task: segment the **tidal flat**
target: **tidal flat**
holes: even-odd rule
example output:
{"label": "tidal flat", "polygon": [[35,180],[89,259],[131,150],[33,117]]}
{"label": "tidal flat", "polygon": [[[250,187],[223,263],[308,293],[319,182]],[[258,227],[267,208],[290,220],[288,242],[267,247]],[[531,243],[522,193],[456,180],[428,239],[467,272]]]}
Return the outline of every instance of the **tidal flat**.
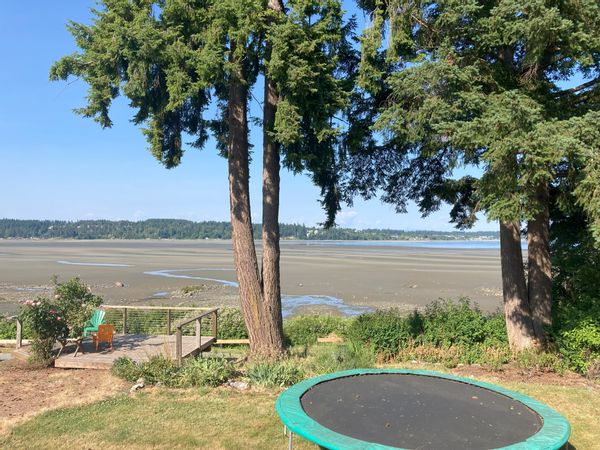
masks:
{"label": "tidal flat", "polygon": [[[382,242],[376,244],[336,241],[281,241],[281,278],[284,312],[287,316],[310,313],[355,314],[376,308],[395,307],[409,311],[441,298],[448,299],[468,297],[486,311],[493,311],[502,305],[499,250],[494,248],[455,248],[447,248],[438,243],[433,247],[417,243],[405,246]],[[11,313],[18,309],[18,302],[41,295],[50,295],[52,290],[51,278],[56,275],[61,282],[77,276],[109,304],[196,306],[238,306],[237,285],[230,241],[202,240],[0,240],[0,312]],[[257,249],[260,258],[261,245],[257,241]]]}

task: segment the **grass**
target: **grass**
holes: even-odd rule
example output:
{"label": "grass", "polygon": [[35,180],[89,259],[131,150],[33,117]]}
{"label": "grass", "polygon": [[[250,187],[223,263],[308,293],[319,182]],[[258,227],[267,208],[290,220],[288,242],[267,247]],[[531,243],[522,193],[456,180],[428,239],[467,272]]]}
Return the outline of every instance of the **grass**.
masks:
{"label": "grass", "polygon": [[[278,391],[240,392],[224,388],[198,390],[174,390],[158,389],[132,397],[120,396],[81,407],[61,409],[45,413],[35,419],[14,428],[8,437],[0,441],[0,448],[22,449],[39,448],[94,448],[117,449],[178,448],[208,448],[213,449],[284,448],[286,440],[282,433],[282,426],[273,408]],[[315,448],[297,438],[294,447],[299,449]]]}
{"label": "grass", "polygon": [[[274,403],[280,389],[255,389],[243,393],[227,387],[178,390],[157,388],[132,396],[119,396],[82,406],[51,411],[13,428],[9,435],[0,440],[0,448],[105,448],[110,449],[191,448],[232,449],[285,448],[286,440],[282,434],[282,425],[275,412]],[[478,374],[478,379],[498,384],[533,397],[549,405],[567,417],[573,429],[571,443],[575,449],[598,449],[600,440],[600,390],[588,384],[546,384],[539,378],[532,382],[501,380],[499,373]],[[296,436],[293,448],[302,449],[317,448]],[[412,368],[421,368],[450,372],[439,365],[408,365]]]}

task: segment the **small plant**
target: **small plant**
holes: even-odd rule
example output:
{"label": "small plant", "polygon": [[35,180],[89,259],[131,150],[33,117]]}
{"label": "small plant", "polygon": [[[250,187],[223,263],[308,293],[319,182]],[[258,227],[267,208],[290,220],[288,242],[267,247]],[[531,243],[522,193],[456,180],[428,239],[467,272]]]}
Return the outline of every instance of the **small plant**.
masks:
{"label": "small plant", "polygon": [[311,315],[309,316],[300,316],[292,318],[284,322],[284,333],[290,345],[310,345],[317,342],[317,338],[327,336],[334,333],[340,336],[344,334],[350,322],[350,319],[340,317]]}
{"label": "small plant", "polygon": [[257,362],[251,365],[248,370],[248,376],[252,383],[270,388],[288,386],[298,382],[303,378],[303,374],[297,363],[291,359],[286,361],[270,362]]}
{"label": "small plant", "polygon": [[134,382],[139,379],[143,375],[141,366],[130,358],[128,357],[120,357],[114,361],[111,369],[111,373],[116,376],[130,382]]}
{"label": "small plant", "polygon": [[313,373],[317,374],[330,373],[338,371],[362,368],[368,368],[373,367],[375,360],[375,355],[369,346],[362,346],[351,343],[331,345],[324,345],[313,350],[314,352],[307,364],[307,366]]}
{"label": "small plant", "polygon": [[217,357],[209,357],[207,358],[191,358],[186,360],[179,371],[177,383],[178,387],[217,386],[221,385],[234,376],[236,372],[233,364],[225,358]]}
{"label": "small plant", "polygon": [[471,345],[483,342],[486,338],[485,327],[486,320],[482,312],[475,306],[471,306],[469,299],[458,299],[458,302],[439,300],[428,305],[423,317],[423,341],[429,343],[446,347],[455,344]]}

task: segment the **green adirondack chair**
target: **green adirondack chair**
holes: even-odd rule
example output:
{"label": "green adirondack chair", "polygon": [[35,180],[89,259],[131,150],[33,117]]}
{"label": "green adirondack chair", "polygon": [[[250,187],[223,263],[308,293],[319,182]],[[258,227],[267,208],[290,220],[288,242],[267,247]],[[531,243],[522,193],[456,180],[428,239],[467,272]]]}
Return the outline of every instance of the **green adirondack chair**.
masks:
{"label": "green adirondack chair", "polygon": [[92,333],[98,332],[98,325],[104,324],[105,310],[96,309],[93,314],[91,318],[87,321],[85,326],[83,336],[85,337]]}

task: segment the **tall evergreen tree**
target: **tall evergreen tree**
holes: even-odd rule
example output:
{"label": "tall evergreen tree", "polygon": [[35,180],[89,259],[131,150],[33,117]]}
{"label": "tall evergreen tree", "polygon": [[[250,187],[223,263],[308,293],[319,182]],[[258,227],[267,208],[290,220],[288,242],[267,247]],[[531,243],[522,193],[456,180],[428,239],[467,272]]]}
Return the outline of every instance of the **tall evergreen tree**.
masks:
{"label": "tall evergreen tree", "polygon": [[[500,222],[503,292],[509,339],[514,351],[544,344],[544,328],[551,320],[551,267],[548,230],[551,207],[565,208],[578,202],[586,211],[598,234],[600,214],[598,169],[600,92],[600,8],[596,0],[536,0],[525,2],[514,0],[411,1],[401,0],[361,0],[358,4],[371,15],[371,23],[362,36],[361,84],[369,94],[361,102],[373,105],[356,116],[365,122],[374,121],[374,127],[366,133],[359,119],[353,136],[364,143],[365,151],[353,153],[349,159],[354,177],[346,184],[349,194],[373,195],[377,187],[383,188],[385,200],[396,204],[401,211],[409,200],[416,200],[424,214],[436,209],[444,201],[453,204],[451,219],[460,226],[472,226],[477,211],[486,211],[487,217]],[[456,180],[452,176],[456,168],[470,165],[482,167],[483,175],[478,179],[468,176]],[[522,267],[521,223],[526,222],[528,246],[527,271]],[[587,82],[567,90],[560,85],[578,73],[582,74]]]}
{"label": "tall evergreen tree", "polygon": [[[322,190],[329,223],[339,208],[336,179],[331,173],[335,166],[340,131],[334,117],[347,103],[348,79],[344,73],[353,56],[346,38],[354,23],[343,25],[339,0],[129,0],[102,0],[93,14],[92,25],[70,23],[68,27],[81,51],[55,62],[50,74],[52,80],[80,77],[89,85],[87,105],[76,112],[99,122],[102,127],[110,127],[109,107],[116,96],[125,95],[135,110],[134,123],[142,126],[153,155],[168,168],[178,166],[184,153],[183,133],[192,136],[191,147],[203,148],[211,131],[215,134],[220,151],[228,160],[232,238],[241,302],[253,354],[278,357],[284,350],[282,327],[279,264],[279,172],[281,162],[296,172],[308,171]],[[260,269],[253,238],[249,186],[250,144],[248,140],[248,105],[253,87],[261,75],[264,82],[263,117],[263,257]],[[206,117],[206,111],[215,101],[219,110],[218,117]]]}

